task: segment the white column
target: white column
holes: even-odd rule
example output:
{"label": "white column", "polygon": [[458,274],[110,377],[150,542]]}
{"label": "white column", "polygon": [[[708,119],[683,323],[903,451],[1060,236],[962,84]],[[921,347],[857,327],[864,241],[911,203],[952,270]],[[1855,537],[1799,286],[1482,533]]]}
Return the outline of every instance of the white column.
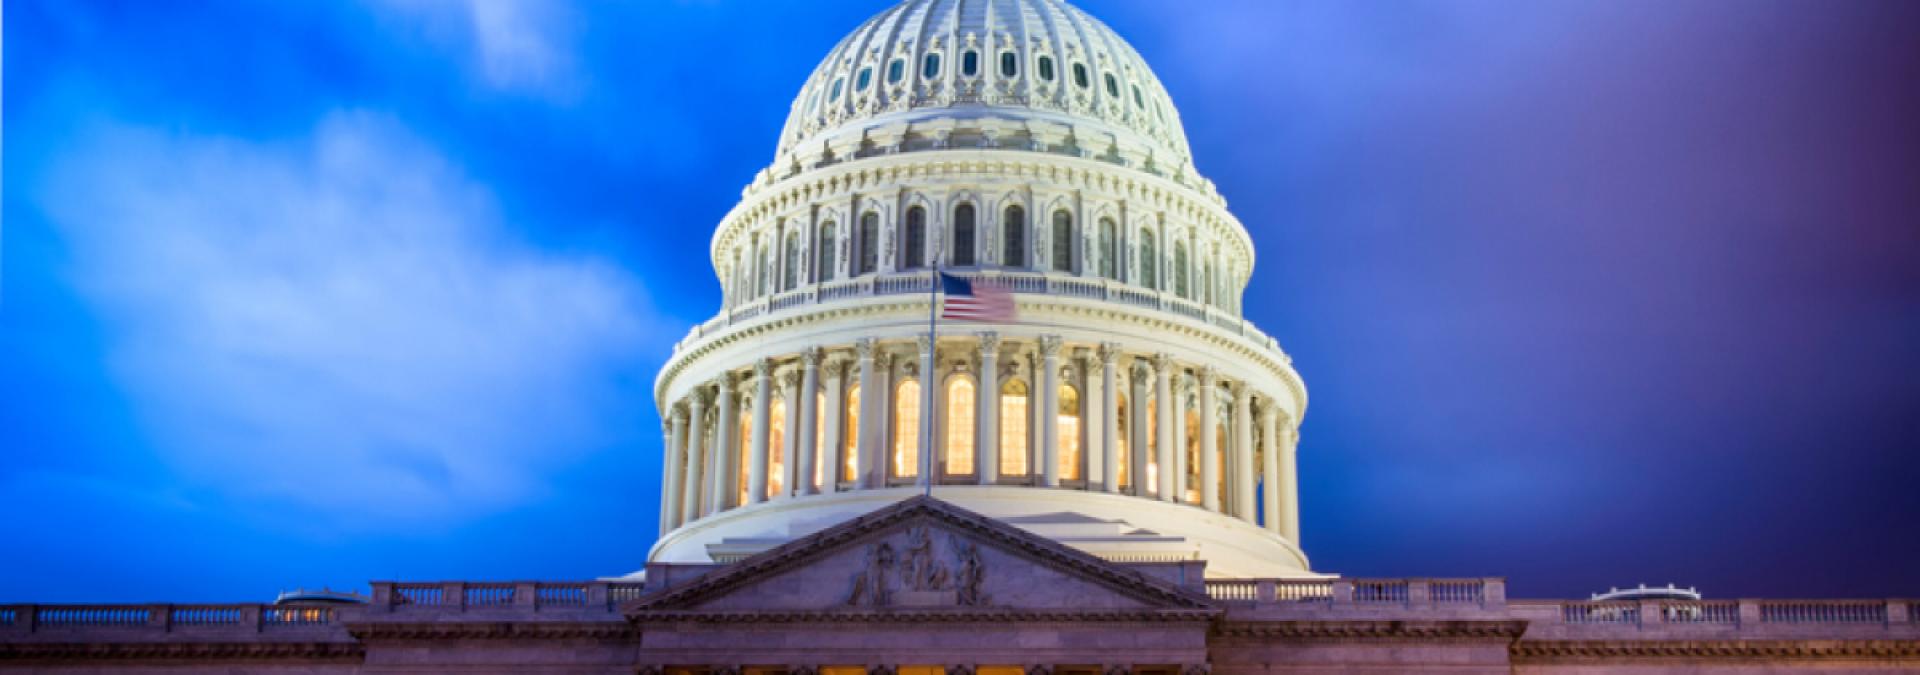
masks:
{"label": "white column", "polygon": [[780,374],[781,396],[784,402],[785,421],[781,449],[783,460],[781,467],[782,489],[775,497],[785,497],[798,493],[799,477],[797,457],[800,446],[799,434],[795,433],[798,426],[799,396],[801,373],[790,369]]}
{"label": "white column", "polygon": [[993,332],[978,333],[980,361],[976,410],[975,457],[975,470],[979,485],[994,485],[998,480],[1001,454],[999,427],[1000,397],[998,377],[998,335]]}
{"label": "white column", "polygon": [[687,411],[684,405],[676,403],[669,408],[669,427],[663,471],[663,494],[660,517],[660,532],[664,534],[678,527],[681,523],[680,516],[684,501],[682,496],[687,478],[683,475],[689,465],[685,460],[685,440],[687,429]]}
{"label": "white column", "polygon": [[1129,369],[1129,407],[1128,430],[1130,462],[1129,472],[1131,480],[1129,494],[1144,497],[1151,495],[1153,490],[1150,486],[1148,467],[1150,463],[1151,449],[1147,434],[1147,398],[1149,372],[1143,358],[1135,357]]}
{"label": "white column", "polygon": [[1262,478],[1264,485],[1262,492],[1261,525],[1268,531],[1278,535],[1281,531],[1280,522],[1279,467],[1277,429],[1278,412],[1272,400],[1264,400],[1260,411],[1261,438]]}
{"label": "white column", "polygon": [[1215,512],[1221,512],[1219,488],[1221,469],[1218,454],[1218,440],[1215,431],[1217,424],[1217,413],[1215,409],[1215,398],[1217,386],[1216,371],[1208,365],[1200,373],[1199,393],[1200,421],[1198,432],[1200,436],[1201,502],[1204,509]]}
{"label": "white column", "polygon": [[826,364],[825,407],[823,418],[824,431],[823,440],[825,446],[822,450],[824,475],[820,491],[830,494],[837,491],[840,478],[843,474],[846,458],[844,454],[845,443],[844,439],[845,399],[845,375],[848,365],[844,359],[836,357]]}
{"label": "white column", "polygon": [[706,394],[703,389],[697,389],[688,398],[690,433],[685,434],[685,453],[687,469],[684,474],[679,523],[689,523],[701,517],[700,500],[705,465],[703,447],[705,424]]}
{"label": "white column", "polygon": [[1099,388],[1100,380],[1094,374],[1092,351],[1084,347],[1078,347],[1073,350],[1072,383],[1080,393],[1077,413],[1079,417],[1080,477],[1082,489],[1092,491],[1098,490],[1103,470],[1102,459],[1101,416],[1103,395]]}
{"label": "white column", "polygon": [[754,364],[754,391],[750,469],[748,476],[748,503],[760,503],[766,500],[769,465],[769,432],[772,377],[770,359],[761,359]]}
{"label": "white column", "polygon": [[887,396],[881,389],[877,362],[884,357],[876,353],[874,340],[863,339],[856,341],[856,351],[860,382],[860,409],[855,460],[856,490],[882,487],[884,483],[876,482],[876,461],[882,454],[881,445],[884,441],[882,431],[884,427],[883,413]]}
{"label": "white column", "polygon": [[1042,359],[1042,371],[1040,379],[1040,395],[1036,397],[1040,402],[1041,431],[1039,440],[1042,486],[1051,488],[1060,486],[1058,419],[1058,359],[1061,343],[1060,336],[1042,336],[1040,344]]}
{"label": "white column", "polygon": [[1173,363],[1171,355],[1162,352],[1154,357],[1153,364],[1155,382],[1156,450],[1158,469],[1157,486],[1158,498],[1163,501],[1177,501],[1175,421],[1176,396],[1171,385]]}
{"label": "white column", "polygon": [[1251,392],[1245,381],[1233,384],[1234,403],[1233,436],[1231,484],[1233,488],[1232,511],[1234,515],[1248,522],[1257,524],[1257,510],[1254,500],[1256,476],[1253,466]]}
{"label": "white column", "polygon": [[735,384],[731,374],[723,374],[714,381],[716,393],[714,441],[707,460],[708,486],[703,501],[707,513],[716,513],[737,506],[736,497],[739,472],[738,451],[739,441],[736,437],[738,428],[738,407],[736,403]]}
{"label": "white column", "polygon": [[802,378],[799,395],[800,400],[797,424],[789,424],[795,429],[798,440],[798,456],[788,461],[796,463],[797,478],[795,494],[806,495],[817,494],[820,490],[815,482],[816,468],[816,459],[820,450],[816,443],[816,419],[821,413],[817,406],[819,395],[819,367],[820,353],[818,349],[808,348],[802,354]]}
{"label": "white column", "polygon": [[1101,404],[1102,409],[1101,420],[1101,484],[1106,492],[1116,493],[1120,492],[1119,477],[1120,464],[1126,459],[1119,456],[1118,404],[1120,397],[1116,374],[1116,360],[1119,354],[1119,344],[1110,342],[1102,344],[1098,355],[1101,365]]}
{"label": "white column", "polygon": [[[915,485],[925,486],[932,483],[940,458],[932,449],[938,446],[934,442],[934,421],[937,417],[935,390],[939,386],[936,365],[936,346],[933,335],[929,333],[919,336],[917,342],[920,352],[920,420],[914,432],[920,440],[913,448],[918,455],[915,463],[919,465],[915,479]],[[931,221],[927,227],[933,228]]]}
{"label": "white column", "polygon": [[1284,437],[1279,444],[1281,452],[1280,467],[1282,474],[1280,482],[1279,508],[1280,535],[1301,547],[1299,523],[1298,486],[1296,450],[1299,437],[1297,429],[1289,419],[1280,432]]}

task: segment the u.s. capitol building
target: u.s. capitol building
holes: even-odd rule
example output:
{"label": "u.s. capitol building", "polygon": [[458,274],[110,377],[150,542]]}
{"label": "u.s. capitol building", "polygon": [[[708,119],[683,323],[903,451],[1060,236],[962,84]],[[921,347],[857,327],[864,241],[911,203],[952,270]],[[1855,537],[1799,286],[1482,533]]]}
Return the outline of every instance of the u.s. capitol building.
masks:
{"label": "u.s. capitol building", "polygon": [[[1312,568],[1301,543],[1295,450],[1308,401],[1303,381],[1278,343],[1243,318],[1241,295],[1256,266],[1251,238],[1192,160],[1177,108],[1141,56],[1105,25],[1059,0],[905,0],[845,36],[800,88],[772,158],[717,227],[709,251],[725,304],[678,345],[654,387],[665,429],[660,535],[641,572],[586,582],[375,582],[369,599],[305,596],[269,605],[0,605],[0,667],[52,672],[460,672],[697,675],[1179,675],[1280,672],[1894,671],[1920,668],[1920,604],[1902,600],[1788,601],[1651,596],[1585,601],[1508,600],[1503,579],[1352,579]],[[1011,316],[934,323],[936,270],[1012,295]]]}

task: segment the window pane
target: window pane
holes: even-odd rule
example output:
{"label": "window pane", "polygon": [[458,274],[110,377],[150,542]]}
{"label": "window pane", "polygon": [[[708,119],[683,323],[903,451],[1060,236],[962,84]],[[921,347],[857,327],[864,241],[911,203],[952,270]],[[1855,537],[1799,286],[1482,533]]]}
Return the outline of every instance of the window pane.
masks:
{"label": "window pane", "polygon": [[823,458],[826,454],[825,441],[825,418],[827,414],[824,391],[816,391],[815,409],[816,413],[813,425],[816,432],[813,445],[814,451],[812,458],[814,473],[809,479],[812,486],[818,489],[824,487],[825,469]]}
{"label": "window pane", "polygon": [[1061,385],[1059,392],[1059,405],[1057,418],[1059,473],[1062,480],[1078,480],[1082,478],[1080,471],[1081,460],[1079,398],[1077,389],[1070,385]]}
{"label": "window pane", "polygon": [[860,264],[859,273],[863,274],[872,273],[877,266],[878,230],[878,215],[871,212],[862,215],[860,237],[857,243],[860,247]]}
{"label": "window pane", "polygon": [[843,436],[845,440],[843,451],[843,463],[841,481],[857,481],[856,471],[858,462],[857,458],[860,424],[860,386],[856,383],[849,388],[846,396],[845,423],[843,429]]}
{"label": "window pane", "polygon": [[1000,64],[1000,73],[1002,77],[1011,78],[1016,76],[1018,71],[1017,64],[1018,66],[1017,56],[1013,51],[1002,52]]}
{"label": "window pane", "polygon": [[1028,441],[1029,402],[1026,385],[1018,381],[1009,381],[1002,389],[1000,418],[1001,440],[1001,474],[1011,476],[1021,476],[1028,473]]}
{"label": "window pane", "polygon": [[963,53],[962,60],[962,72],[964,76],[971,77],[978,75],[979,62],[979,55],[977,51],[970,50]]}
{"label": "window pane", "polygon": [[1104,75],[1104,80],[1108,96],[1118,98],[1119,92],[1117,81],[1113,74],[1108,73]]}
{"label": "window pane", "polygon": [[1054,81],[1054,66],[1052,58],[1047,56],[1040,56],[1037,61],[1039,79],[1049,82]]}
{"label": "window pane", "polygon": [[946,429],[946,459],[945,472],[951,475],[964,475],[974,473],[975,455],[974,433],[975,429],[975,388],[970,379],[956,376],[948,387]]}
{"label": "window pane", "polygon": [[917,476],[917,463],[921,428],[920,411],[920,387],[916,380],[906,380],[897,387],[895,399],[895,415],[893,476],[903,478]]}
{"label": "window pane", "polygon": [[1085,65],[1080,63],[1075,63],[1072,67],[1074,81],[1075,85],[1081,88],[1087,88],[1090,84],[1088,71]]}
{"label": "window pane", "polygon": [[1024,236],[1025,232],[1024,211],[1020,206],[1010,206],[1005,210],[1004,234],[1003,238],[1004,248],[1002,261],[1005,266],[1025,266],[1025,246]]}
{"label": "window pane", "polygon": [[897,83],[904,77],[904,68],[905,64],[903,59],[896,59],[888,64],[887,79],[888,83],[892,84]]}
{"label": "window pane", "polygon": [[[1128,450],[1130,438],[1129,424],[1130,418],[1126,395],[1122,393],[1117,396],[1116,425],[1117,429],[1116,448],[1116,458],[1119,463],[1117,479],[1120,485],[1130,486],[1132,482],[1131,469],[1132,457]],[[1124,387],[1125,379],[1119,380]]]}
{"label": "window pane", "polygon": [[836,79],[832,84],[829,97],[829,102],[837,102],[840,97],[844,80]]}
{"label": "window pane", "polygon": [[1072,218],[1065,210],[1055,211],[1053,229],[1053,268],[1058,271],[1072,271],[1072,253],[1071,248],[1073,243]]}
{"label": "window pane", "polygon": [[868,87],[870,83],[872,71],[871,67],[866,67],[858,71],[856,78],[855,91],[865,91]]}
{"label": "window pane", "polygon": [[769,457],[767,488],[769,497],[783,495],[785,484],[785,449],[787,410],[787,400],[778,400],[771,404],[769,430],[768,453]]}
{"label": "window pane", "polygon": [[962,204],[956,207],[954,216],[955,224],[954,237],[953,264],[957,266],[970,266],[975,264],[975,223],[973,206],[969,204]]}
{"label": "window pane", "polygon": [[931,79],[938,76],[940,64],[940,56],[936,53],[930,53],[925,56],[923,67],[923,79]]}
{"label": "window pane", "polygon": [[834,224],[830,221],[822,224],[817,245],[816,278],[822,281],[831,281],[834,277],[835,271],[833,261],[833,257],[836,246]]}
{"label": "window pane", "polygon": [[925,212],[923,208],[916,206],[908,210],[903,254],[904,258],[902,266],[905,269],[914,269],[924,266],[925,244]]}

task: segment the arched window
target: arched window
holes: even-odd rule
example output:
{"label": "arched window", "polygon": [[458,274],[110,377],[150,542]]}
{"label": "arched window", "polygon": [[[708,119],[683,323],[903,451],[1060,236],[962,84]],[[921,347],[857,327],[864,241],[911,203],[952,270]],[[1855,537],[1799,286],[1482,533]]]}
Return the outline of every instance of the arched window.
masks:
{"label": "arched window", "polygon": [[939,53],[927,53],[923,62],[923,79],[931,80],[937,77],[940,71],[941,59]]}
{"label": "arched window", "polygon": [[916,379],[903,380],[896,388],[894,406],[894,449],[892,461],[893,478],[909,478],[917,476],[921,429],[920,410],[920,386]]}
{"label": "arched window", "polygon": [[1017,76],[1018,72],[1018,58],[1014,51],[1006,51],[1001,54],[1000,61],[1000,75],[1004,78],[1012,78]]}
{"label": "arched window", "polygon": [[825,479],[827,473],[823,458],[826,453],[825,418],[828,413],[826,408],[824,391],[816,391],[816,397],[814,409],[816,413],[813,423],[813,427],[816,433],[812,446],[814,450],[811,462],[814,468],[814,474],[808,478],[815,489],[821,489],[826,486]]}
{"label": "arched window", "polygon": [[786,241],[786,259],[782,277],[782,290],[792,290],[798,286],[799,276],[799,271],[804,261],[800,232],[796,229],[788,234]]}
{"label": "arched window", "polygon": [[970,204],[961,204],[955,207],[952,261],[953,266],[971,266],[976,264],[975,259],[976,234],[974,206]]}
{"label": "arched window", "polygon": [[978,75],[979,67],[979,52],[971,49],[962,53],[962,74],[967,77],[974,77]]}
{"label": "arched window", "polygon": [[959,375],[951,378],[947,387],[945,460],[944,475],[969,475],[975,473],[975,410],[976,406],[975,387],[970,377]]}
{"label": "arched window", "polygon": [[901,81],[904,76],[905,60],[900,58],[896,58],[889,63],[887,70],[887,82],[890,84],[895,84]]}
{"label": "arched window", "polygon": [[[737,452],[734,467],[751,467],[752,426],[751,421],[752,415],[746,414],[739,414]],[[735,504],[748,504],[748,471],[742,470],[736,472],[736,491]]]}
{"label": "arched window", "polygon": [[999,427],[1001,431],[1000,462],[1000,474],[1007,476],[1025,476],[1028,472],[1028,445],[1029,397],[1027,385],[1019,380],[1009,380],[1001,386],[1001,395]]}
{"label": "arched window", "polygon": [[1188,268],[1186,248],[1184,242],[1176,241],[1174,245],[1173,285],[1176,295],[1182,298],[1188,298]]}
{"label": "arched window", "polygon": [[925,265],[925,246],[926,224],[925,208],[914,206],[907,209],[901,265],[902,269],[916,269]]}
{"label": "arched window", "polygon": [[1053,218],[1052,266],[1055,271],[1071,272],[1073,265],[1072,246],[1075,238],[1072,217],[1065,209],[1055,211]]}
{"label": "arched window", "polygon": [[1132,463],[1132,456],[1129,451],[1130,434],[1129,425],[1131,420],[1127,395],[1123,393],[1116,393],[1117,404],[1116,411],[1116,459],[1119,463],[1117,475],[1118,484],[1125,486],[1131,486],[1133,482],[1131,467]]}
{"label": "arched window", "polygon": [[1073,80],[1076,86],[1083,89],[1089,87],[1090,83],[1089,75],[1086,66],[1082,63],[1074,63],[1072,67]]}
{"label": "arched window", "polygon": [[1025,252],[1026,248],[1025,237],[1025,224],[1024,209],[1016,204],[1005,208],[1003,227],[1003,249],[1002,264],[1014,267],[1022,267],[1026,265]]}
{"label": "arched window", "polygon": [[836,250],[835,225],[832,221],[827,221],[820,227],[817,245],[815,275],[820,282],[831,281],[835,276],[834,254]]}
{"label": "arched window", "polygon": [[1059,386],[1057,420],[1059,473],[1061,480],[1081,480],[1082,476],[1080,468],[1082,463],[1081,452],[1081,419],[1079,393],[1076,387],[1069,384],[1063,384]]}
{"label": "arched window", "polygon": [[871,274],[877,269],[878,237],[878,214],[870,211],[861,215],[858,243],[860,251],[858,274]]}
{"label": "arched window", "polygon": [[1188,503],[1198,503],[1200,499],[1200,446],[1201,442],[1198,410],[1186,410],[1184,423],[1186,431],[1185,438],[1185,446],[1182,450],[1184,458],[1183,465],[1185,476],[1186,492],[1178,497]]}
{"label": "arched window", "polygon": [[[1223,506],[1227,506],[1231,496],[1227,486],[1227,481],[1230,465],[1228,461],[1229,438],[1226,426],[1224,422],[1216,424],[1215,431],[1215,465],[1221,469],[1216,472],[1216,494],[1220,496]],[[1228,416],[1220,415],[1220,419],[1228,419]]]}
{"label": "arched window", "polygon": [[758,280],[756,286],[756,296],[764,296],[771,292],[771,285],[773,281],[771,243],[767,242],[759,247],[758,258],[756,269],[756,276]]}
{"label": "arched window", "polygon": [[770,407],[770,414],[768,446],[767,498],[785,494],[786,471],[785,442],[786,438],[788,401],[777,398]]}
{"label": "arched window", "polygon": [[1046,82],[1052,82],[1055,76],[1053,59],[1049,56],[1043,55],[1036,58],[1037,72],[1040,79]]}
{"label": "arched window", "polygon": [[1141,285],[1149,289],[1158,290],[1158,266],[1160,262],[1154,236],[1150,230],[1142,229],[1139,236],[1139,257],[1140,279]]}
{"label": "arched window", "polygon": [[1103,75],[1107,95],[1112,98],[1118,98],[1120,94],[1116,78],[1112,73],[1107,73]]}
{"label": "arched window", "polygon": [[841,480],[850,482],[859,480],[856,474],[858,463],[857,455],[859,445],[860,423],[860,405],[861,389],[857,382],[849,387],[846,396],[845,421],[843,427],[844,448],[842,453],[843,461]]}
{"label": "arched window", "polygon": [[1100,222],[1099,237],[1099,271],[1101,276],[1111,279],[1118,279],[1117,269],[1118,263],[1117,234],[1115,223],[1109,218],[1102,218]]}
{"label": "arched window", "polygon": [[1143,420],[1146,426],[1145,438],[1147,450],[1147,461],[1146,492],[1158,496],[1159,492],[1159,473],[1161,469],[1158,462],[1158,456],[1159,444],[1157,436],[1157,400],[1149,397],[1142,412],[1144,416]]}

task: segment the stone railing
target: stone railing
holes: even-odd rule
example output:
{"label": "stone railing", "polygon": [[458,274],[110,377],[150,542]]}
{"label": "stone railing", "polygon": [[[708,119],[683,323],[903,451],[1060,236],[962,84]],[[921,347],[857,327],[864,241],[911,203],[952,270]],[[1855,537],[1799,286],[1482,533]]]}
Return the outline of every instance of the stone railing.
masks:
{"label": "stone railing", "polygon": [[1844,637],[1920,637],[1920,602],[1898,599],[1853,600],[1785,600],[1741,599],[1723,600],[1514,601],[1510,606],[1513,617],[1529,621],[1528,638],[1571,639],[1586,637],[1669,639],[1688,636],[1703,638],[1736,636],[1743,638],[1792,637],[1816,633]]}
{"label": "stone railing", "polygon": [[254,604],[181,604],[120,605],[75,604],[71,605],[17,605],[0,607],[0,635],[9,634],[99,630],[136,631],[145,634],[191,633],[198,635],[225,636],[287,632],[305,634],[314,630],[329,631],[336,629],[341,620],[341,613],[358,611],[358,606],[278,605]]}
{"label": "stone railing", "polygon": [[369,605],[375,611],[405,611],[424,609],[440,611],[563,611],[614,612],[622,603],[637,597],[644,589],[640,583],[598,581],[582,582],[451,582],[373,582],[372,600]]}
{"label": "stone railing", "polygon": [[1299,579],[1207,580],[1207,594],[1232,608],[1264,611],[1290,611],[1317,612],[1351,610],[1376,612],[1385,609],[1460,609],[1479,610],[1504,608],[1505,581],[1498,578],[1470,578],[1466,579]]}
{"label": "stone railing", "polygon": [[[1280,351],[1278,342],[1241,317],[1215,307],[1177,297],[1171,293],[1150,290],[1131,284],[1107,279],[1051,274],[997,271],[988,271],[955,274],[972,279],[996,282],[1016,294],[1049,295],[1107,302],[1169,313],[1206,324],[1250,341],[1256,346],[1278,355]],[[676,354],[695,342],[723,332],[734,326],[796,308],[854,299],[895,295],[928,293],[932,282],[930,271],[872,274],[817,284],[735,305],[690,330],[688,336],[675,346]]]}

